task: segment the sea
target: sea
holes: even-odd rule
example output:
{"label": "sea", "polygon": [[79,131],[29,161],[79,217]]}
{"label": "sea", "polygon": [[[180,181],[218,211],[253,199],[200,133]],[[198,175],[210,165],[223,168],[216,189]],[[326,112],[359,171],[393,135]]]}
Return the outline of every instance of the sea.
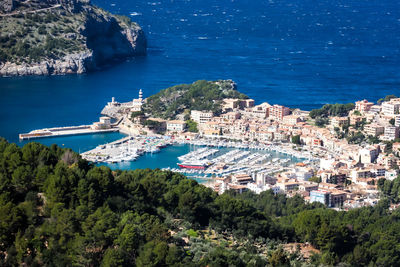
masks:
{"label": "sea", "polygon": [[[400,2],[396,0],[268,0],[180,0],[158,1],[92,0],[92,3],[114,13],[128,16],[141,25],[148,39],[148,56],[133,58],[112,66],[107,66],[103,70],[87,74],[43,77],[22,77],[0,78],[0,135],[10,141],[23,145],[18,139],[18,134],[41,128],[88,124],[98,120],[102,107],[113,97],[122,102],[137,98],[139,89],[143,90],[145,98],[165,88],[182,83],[191,83],[197,80],[233,79],[237,84],[238,89],[259,103],[266,102],[309,110],[330,103],[345,103],[365,99],[374,101],[389,94],[400,94]],[[48,145],[54,143],[81,152],[123,137],[118,133],[39,139],[37,141]],[[157,161],[168,161],[168,153]],[[143,165],[135,164],[135,168]]]}

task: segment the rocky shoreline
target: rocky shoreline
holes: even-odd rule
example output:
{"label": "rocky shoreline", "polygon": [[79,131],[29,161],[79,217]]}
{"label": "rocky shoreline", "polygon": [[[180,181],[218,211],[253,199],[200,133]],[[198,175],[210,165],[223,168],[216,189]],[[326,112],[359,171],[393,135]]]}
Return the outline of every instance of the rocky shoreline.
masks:
{"label": "rocky shoreline", "polygon": [[[86,72],[98,70],[103,66],[111,63],[120,62],[130,57],[146,55],[146,38],[140,26],[135,23],[122,21],[120,18],[109,13],[87,4],[82,8],[85,18],[82,25],[77,29],[77,33],[64,38],[76,39],[78,34],[82,40],[84,40],[81,51],[65,52],[63,56],[55,57],[44,56],[37,62],[24,60],[0,62],[0,76],[6,77],[11,76],[40,75],[82,74]],[[70,12],[61,6],[59,12]]]}

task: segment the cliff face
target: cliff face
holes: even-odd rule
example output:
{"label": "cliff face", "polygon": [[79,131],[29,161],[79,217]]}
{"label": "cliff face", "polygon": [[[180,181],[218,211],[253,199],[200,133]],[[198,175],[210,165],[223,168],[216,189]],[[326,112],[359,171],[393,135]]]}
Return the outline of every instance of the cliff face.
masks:
{"label": "cliff face", "polygon": [[[126,17],[115,16],[103,10],[90,5],[87,0],[55,0],[39,1],[35,7],[35,0],[14,3],[15,10],[1,6],[3,15],[0,19],[0,27],[5,30],[0,33],[0,76],[33,75],[41,75],[81,73],[98,69],[104,65],[117,62],[130,57],[146,54],[146,39],[141,27]],[[9,25],[14,24],[18,26],[22,24],[24,28],[20,30],[28,34],[20,34]],[[5,27],[1,27],[2,22]]]}

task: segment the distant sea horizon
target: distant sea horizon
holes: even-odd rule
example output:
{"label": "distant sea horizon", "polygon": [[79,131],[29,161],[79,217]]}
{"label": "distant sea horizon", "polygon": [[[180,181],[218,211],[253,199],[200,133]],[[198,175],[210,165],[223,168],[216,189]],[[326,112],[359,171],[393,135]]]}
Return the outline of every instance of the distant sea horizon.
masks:
{"label": "distant sea horizon", "polygon": [[[87,124],[97,120],[102,107],[113,97],[122,102],[136,98],[141,87],[146,97],[173,85],[201,80],[231,79],[237,83],[239,90],[255,100],[257,104],[264,102],[309,110],[330,103],[346,103],[364,99],[375,101],[389,94],[400,94],[400,3],[396,1],[327,1],[296,0],[292,1],[246,1],[222,0],[150,1],[92,0],[92,3],[114,13],[128,16],[141,25],[147,36],[149,46],[147,56],[134,58],[96,72],[80,75],[22,77],[0,78],[0,116],[1,120],[0,135],[12,142],[18,142],[18,134],[40,128]],[[95,135],[35,140],[47,144],[53,142],[78,151],[119,138],[120,134]]]}

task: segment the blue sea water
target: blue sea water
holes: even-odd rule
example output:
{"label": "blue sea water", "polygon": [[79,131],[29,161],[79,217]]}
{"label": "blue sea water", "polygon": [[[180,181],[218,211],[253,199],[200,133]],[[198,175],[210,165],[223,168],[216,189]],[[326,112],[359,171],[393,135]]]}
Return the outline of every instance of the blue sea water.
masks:
{"label": "blue sea water", "polygon": [[[237,82],[239,90],[247,94],[259,103],[265,101],[306,109],[316,108],[326,103],[351,102],[364,98],[373,101],[388,94],[400,94],[400,2],[393,0],[338,0],[280,0],[259,1],[229,0],[189,0],[149,1],[93,0],[93,3],[112,12],[129,16],[142,26],[147,35],[149,47],[147,56],[133,59],[95,73],[65,76],[0,78],[0,135],[11,141],[18,141],[18,133],[46,127],[86,124],[97,120],[102,106],[114,96],[121,101],[127,101],[136,96],[140,87],[146,97],[164,88],[180,83],[189,83],[201,79],[232,79]],[[53,142],[83,151],[100,143],[119,138],[118,133],[109,135],[85,136],[38,140],[47,144]]]}

